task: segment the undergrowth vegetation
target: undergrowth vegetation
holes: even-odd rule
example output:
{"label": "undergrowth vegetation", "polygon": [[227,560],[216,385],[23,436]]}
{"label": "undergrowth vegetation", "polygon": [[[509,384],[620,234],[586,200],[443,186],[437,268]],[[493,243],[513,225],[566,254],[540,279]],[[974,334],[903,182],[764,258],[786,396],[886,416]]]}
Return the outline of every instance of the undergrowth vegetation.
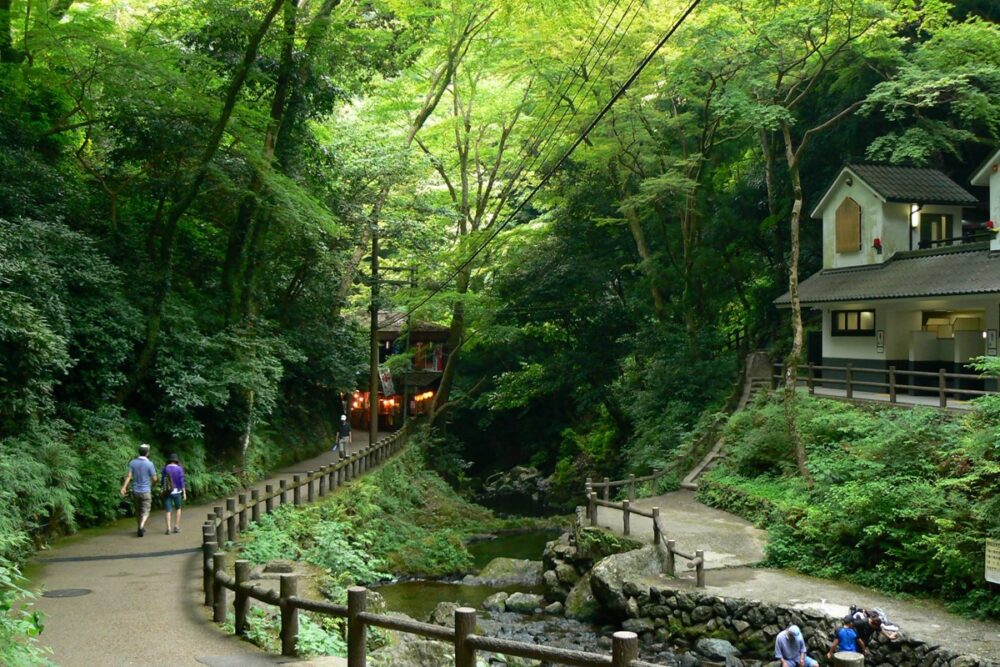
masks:
{"label": "undergrowth vegetation", "polygon": [[732,418],[726,428],[727,455],[723,465],[704,476],[698,497],[708,504],[740,514],[770,530],[766,556],[768,565],[792,568],[823,577],[843,577],[863,585],[893,593],[937,596],[949,601],[955,610],[978,616],[1000,617],[1000,604],[983,580],[985,538],[1000,538],[1000,397],[982,397],[968,416],[955,416],[928,409],[901,410],[884,407],[860,407],[828,400],[803,397],[797,401],[798,426],[806,445],[809,469],[817,484],[811,489],[797,475],[780,399],[768,396]]}
{"label": "undergrowth vegetation", "polygon": [[354,482],[344,491],[307,507],[284,506],[264,517],[246,533],[243,556],[256,564],[283,558],[304,561],[324,569],[325,575],[322,587],[326,595],[337,602],[345,599],[346,586],[357,584],[369,584],[399,576],[437,577],[471,571],[473,563],[464,541],[474,534],[524,526],[526,520],[501,520],[485,509],[463,499],[437,475],[425,468],[424,453],[415,445],[384,467]]}

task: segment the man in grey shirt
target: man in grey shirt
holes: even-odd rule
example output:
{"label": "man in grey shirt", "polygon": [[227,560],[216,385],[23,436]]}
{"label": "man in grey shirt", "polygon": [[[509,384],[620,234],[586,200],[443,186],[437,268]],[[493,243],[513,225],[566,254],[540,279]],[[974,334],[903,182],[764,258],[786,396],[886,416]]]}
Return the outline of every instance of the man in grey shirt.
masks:
{"label": "man in grey shirt", "polygon": [[814,659],[806,655],[807,649],[800,628],[795,625],[791,625],[786,629],[780,632],[775,638],[775,658],[780,661],[781,667],[818,667],[819,663]]}
{"label": "man in grey shirt", "polygon": [[137,522],[137,535],[142,538],[145,533],[145,525],[151,510],[151,488],[158,480],[156,468],[148,458],[149,444],[141,444],[139,448],[139,455],[129,463],[127,475],[120,490],[121,496],[125,496],[130,480],[132,484],[132,493]]}

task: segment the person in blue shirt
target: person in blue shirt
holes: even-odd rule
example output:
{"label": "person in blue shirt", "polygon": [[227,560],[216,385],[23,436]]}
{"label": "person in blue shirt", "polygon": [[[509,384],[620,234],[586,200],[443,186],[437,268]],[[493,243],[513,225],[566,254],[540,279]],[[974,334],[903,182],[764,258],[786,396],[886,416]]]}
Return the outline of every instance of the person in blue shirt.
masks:
{"label": "person in blue shirt", "polygon": [[833,643],[827,654],[827,658],[832,658],[834,654],[839,651],[862,653],[866,652],[864,641],[859,636],[853,626],[853,619],[850,615],[843,619],[842,627],[836,631]]}
{"label": "person in blue shirt", "polygon": [[151,511],[151,486],[158,481],[156,469],[148,457],[150,446],[142,443],[139,448],[139,455],[129,463],[127,474],[120,491],[122,497],[126,496],[130,480],[132,484],[132,494],[137,522],[137,537],[143,537],[145,533],[145,525]]}
{"label": "person in blue shirt", "polygon": [[775,640],[775,659],[780,661],[781,667],[819,667],[818,661],[806,655],[806,646],[800,628],[795,625],[790,625],[787,629],[778,633]]}

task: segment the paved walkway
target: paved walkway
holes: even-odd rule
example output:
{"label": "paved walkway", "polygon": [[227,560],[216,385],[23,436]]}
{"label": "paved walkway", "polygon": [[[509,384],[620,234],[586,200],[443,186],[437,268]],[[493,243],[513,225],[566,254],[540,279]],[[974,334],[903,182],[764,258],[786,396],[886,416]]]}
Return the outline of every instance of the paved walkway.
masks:
{"label": "paved walkway", "polygon": [[[184,507],[181,534],[166,535],[162,509],[152,512],[145,537],[136,537],[134,518],[122,520],[109,527],[84,531],[56,543],[51,549],[40,552],[26,570],[31,588],[46,591],[69,589],[91,589],[91,593],[80,597],[38,598],[36,608],[45,613],[45,628],[40,642],[51,648],[53,661],[64,667],[102,667],[207,665],[211,667],[253,667],[294,662],[301,666],[319,664],[266,655],[250,643],[223,633],[210,622],[210,610],[202,605],[201,576],[201,526],[215,503]],[[334,453],[328,452],[298,463],[267,478],[267,484],[334,462]],[[368,444],[367,433],[355,432],[351,452]],[[255,486],[263,492],[265,481]]]}
{"label": "paved walkway", "polygon": [[[647,509],[658,506],[668,539],[674,539],[679,550],[692,553],[699,548],[706,551],[706,591],[724,597],[737,597],[790,605],[821,611],[836,617],[846,615],[851,604],[867,608],[881,607],[892,622],[897,623],[906,634],[964,653],[1000,662],[1000,623],[972,621],[950,613],[938,602],[922,600],[899,600],[844,582],[810,577],[783,570],[747,567],[762,560],[766,534],[740,518],[698,503],[691,491],[679,491],[655,497],[640,499],[631,505]],[[630,518],[631,536],[649,542],[652,538],[652,520],[632,514]],[[622,528],[621,512],[610,508],[598,507],[598,523],[620,533]],[[677,572],[686,585],[693,585],[693,570],[686,570],[684,559],[677,559]]]}

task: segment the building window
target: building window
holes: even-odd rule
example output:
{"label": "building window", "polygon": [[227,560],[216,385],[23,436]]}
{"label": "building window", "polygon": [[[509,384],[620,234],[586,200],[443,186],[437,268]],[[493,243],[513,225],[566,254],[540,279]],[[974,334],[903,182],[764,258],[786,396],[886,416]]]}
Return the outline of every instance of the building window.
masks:
{"label": "building window", "polygon": [[952,245],[953,231],[952,216],[943,214],[922,214],[920,217],[920,235],[919,248],[929,248],[941,245]]}
{"label": "building window", "polygon": [[836,249],[837,253],[858,252],[861,248],[861,231],[862,213],[860,205],[851,198],[847,196],[836,210],[836,224],[835,229],[836,239]]}
{"label": "building window", "polygon": [[861,310],[859,311],[831,311],[832,336],[875,336],[875,311],[869,310]]}

